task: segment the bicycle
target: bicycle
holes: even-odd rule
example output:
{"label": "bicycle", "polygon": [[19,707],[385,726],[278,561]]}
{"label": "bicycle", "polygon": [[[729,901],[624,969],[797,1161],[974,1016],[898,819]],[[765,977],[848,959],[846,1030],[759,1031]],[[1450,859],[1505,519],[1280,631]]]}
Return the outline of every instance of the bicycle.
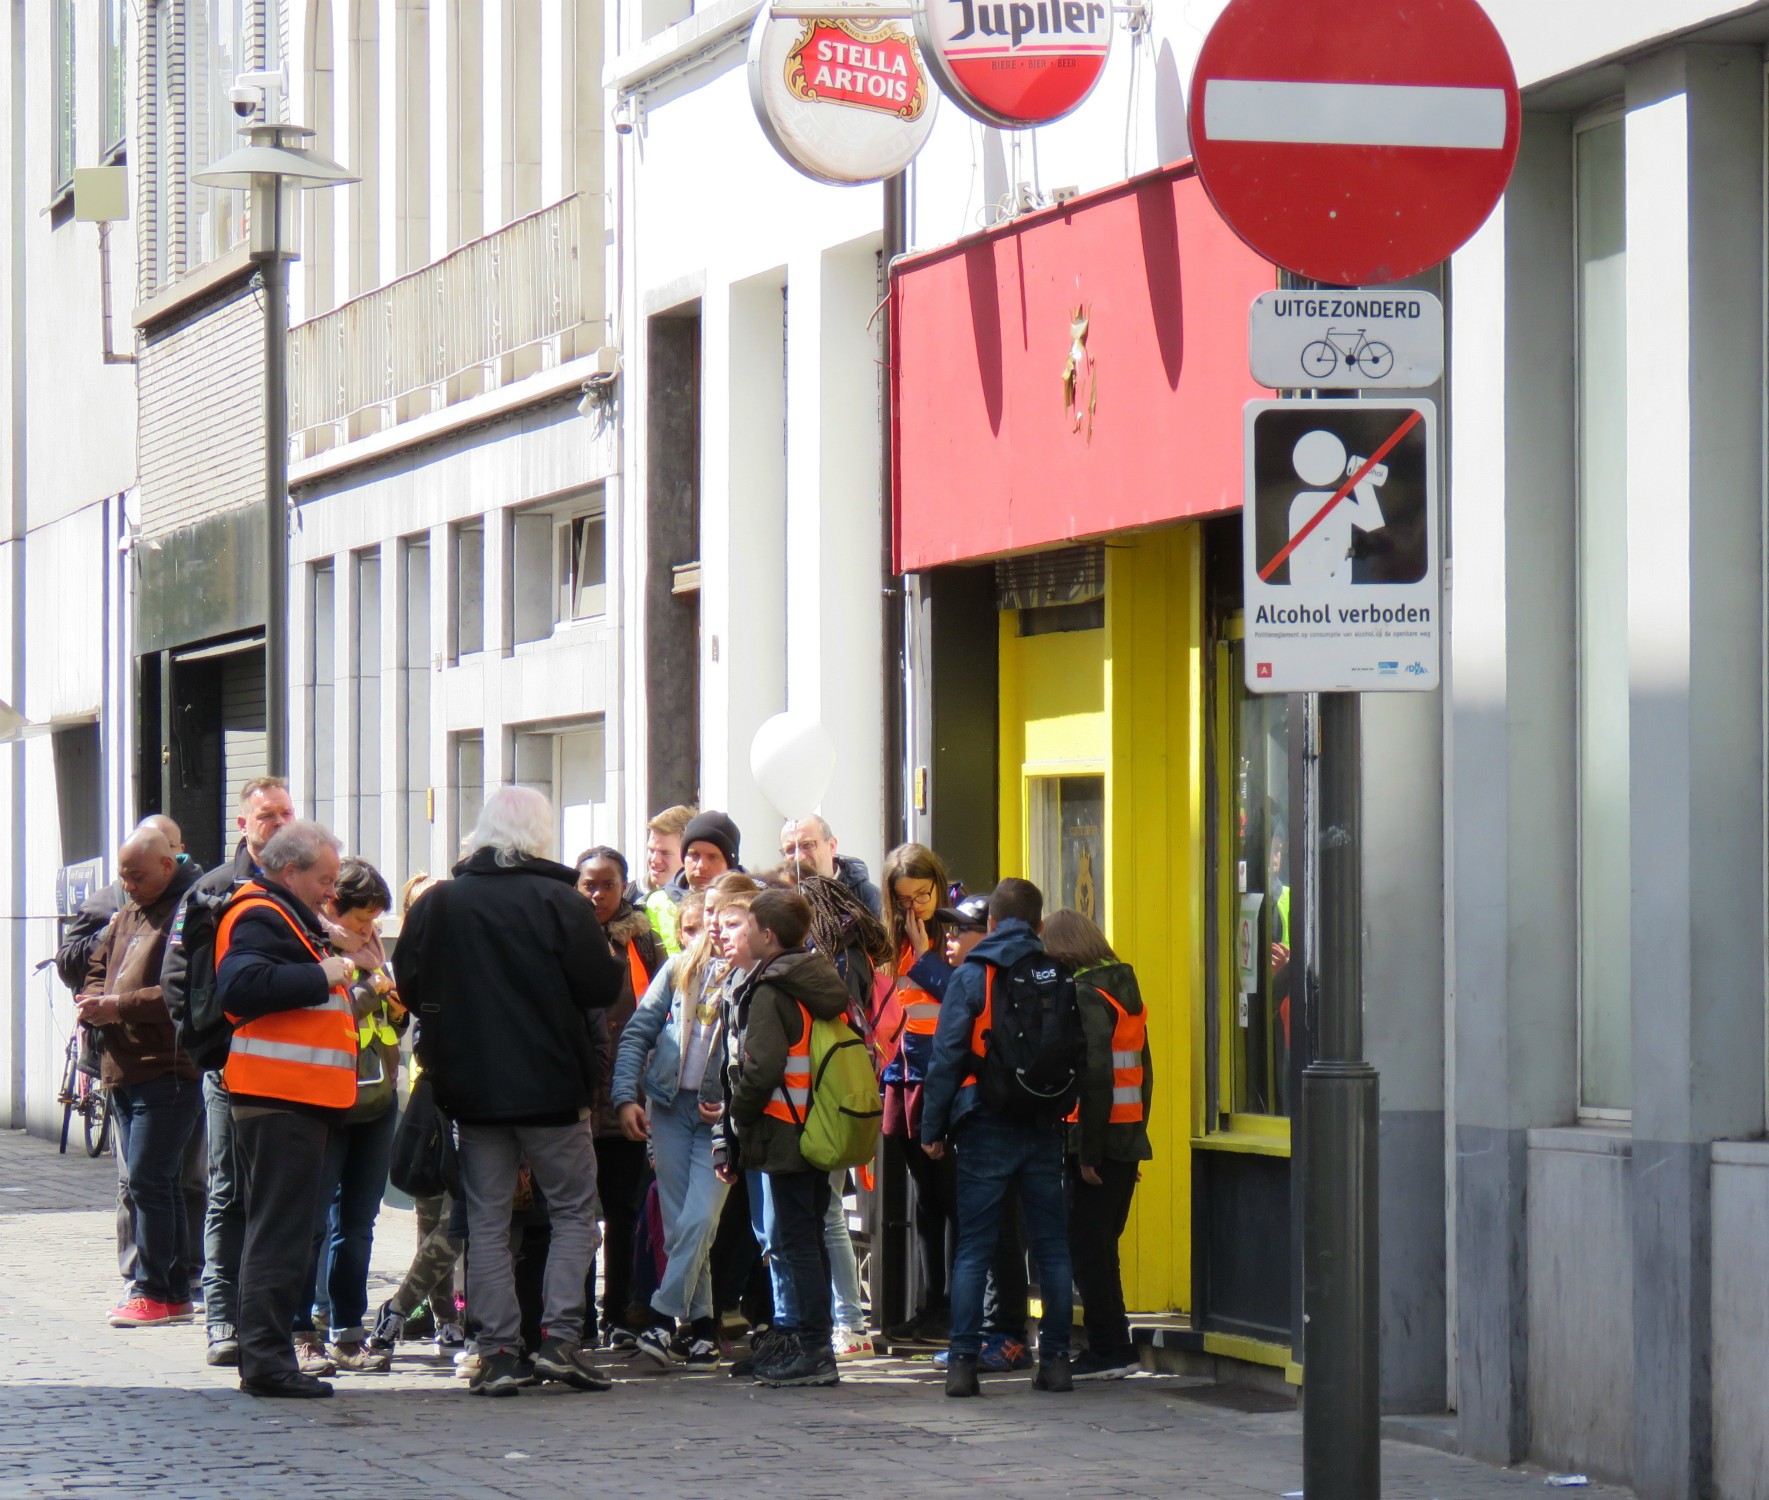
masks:
{"label": "bicycle", "polygon": [[[107,1151],[110,1143],[111,1113],[111,1094],[99,1081],[97,1038],[88,1035],[93,1029],[78,1022],[69,1036],[64,1053],[64,1068],[56,1100],[64,1110],[59,1141],[59,1154],[66,1154],[74,1114],[81,1116],[85,1151],[88,1157],[97,1158]],[[54,960],[45,960],[37,966],[39,971],[51,965]]]}
{"label": "bicycle", "polygon": [[1333,374],[1341,360],[1354,372],[1360,370],[1368,379],[1381,380],[1393,369],[1394,358],[1391,345],[1368,339],[1366,329],[1336,329],[1328,328],[1324,337],[1305,346],[1300,357],[1301,367],[1311,378],[1322,379]]}

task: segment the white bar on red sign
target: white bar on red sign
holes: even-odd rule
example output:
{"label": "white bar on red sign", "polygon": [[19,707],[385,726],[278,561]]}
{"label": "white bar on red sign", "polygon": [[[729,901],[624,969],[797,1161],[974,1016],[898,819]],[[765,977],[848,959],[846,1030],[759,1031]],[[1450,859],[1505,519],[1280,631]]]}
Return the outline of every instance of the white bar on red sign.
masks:
{"label": "white bar on red sign", "polygon": [[1274,81],[1214,78],[1207,81],[1203,112],[1207,136],[1214,141],[1497,150],[1505,146],[1508,98],[1502,89],[1380,84]]}

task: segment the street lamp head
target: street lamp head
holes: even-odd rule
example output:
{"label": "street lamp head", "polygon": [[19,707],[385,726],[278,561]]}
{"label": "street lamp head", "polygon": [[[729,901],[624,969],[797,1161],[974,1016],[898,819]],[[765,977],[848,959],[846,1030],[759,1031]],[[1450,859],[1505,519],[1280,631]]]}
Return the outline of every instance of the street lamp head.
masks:
{"label": "street lamp head", "polygon": [[292,202],[277,203],[280,196],[294,191],[344,185],[360,181],[342,165],[298,143],[314,134],[309,128],[288,124],[256,123],[245,127],[249,143],[222,157],[191,177],[198,186],[251,191],[251,254],[254,259],[293,255],[293,214],[277,210],[292,208]]}

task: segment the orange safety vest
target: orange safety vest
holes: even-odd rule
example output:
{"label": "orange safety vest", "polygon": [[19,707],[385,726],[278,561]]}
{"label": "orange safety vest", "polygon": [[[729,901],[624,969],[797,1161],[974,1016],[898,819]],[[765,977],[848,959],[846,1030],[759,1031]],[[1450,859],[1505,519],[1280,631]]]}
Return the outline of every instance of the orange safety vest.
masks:
{"label": "orange safety vest", "polygon": [[627,944],[627,958],[635,1002],[642,1000],[647,992],[651,978],[639,956],[636,943],[629,940]]}
{"label": "orange safety vest", "polygon": [[917,958],[911,947],[905,943],[899,957],[899,973],[894,983],[904,1016],[904,1030],[911,1034],[931,1036],[937,1032],[940,1010],[940,1000],[918,986],[908,976],[908,970]]}
{"label": "orange safety vest", "polygon": [[968,1059],[969,1066],[962,1087],[974,1086],[977,1082],[976,1068],[984,1054],[986,1039],[992,1027],[992,999],[996,966],[990,963],[985,965],[985,993],[983,1005],[973,1024]]}
{"label": "orange safety vest", "polygon": [[[1110,1003],[1115,1012],[1112,1046],[1113,1090],[1108,1121],[1113,1124],[1140,1124],[1144,1118],[1142,1090],[1144,1080],[1143,1057],[1146,1040],[1146,1012],[1131,1015],[1113,995],[1094,983],[1093,988]],[[1079,1103],[1067,1118],[1071,1124],[1079,1120]]]}
{"label": "orange safety vest", "polygon": [[[323,1004],[275,1012],[241,1023],[237,1017],[228,1016],[236,1023],[223,1079],[230,1093],[340,1109],[354,1105],[357,1095],[357,1028],[347,990],[335,985]],[[257,882],[246,882],[224,911],[218,925],[215,949],[217,972],[229,950],[234,927],[243,912],[264,907],[275,911],[295,932],[317,963],[326,956],[280,905]]]}
{"label": "orange safety vest", "polygon": [[801,1038],[789,1047],[781,1082],[775,1089],[763,1107],[763,1114],[793,1126],[803,1126],[810,1105],[812,1080],[810,1046],[811,1016],[801,1002],[798,1007],[803,1019]]}

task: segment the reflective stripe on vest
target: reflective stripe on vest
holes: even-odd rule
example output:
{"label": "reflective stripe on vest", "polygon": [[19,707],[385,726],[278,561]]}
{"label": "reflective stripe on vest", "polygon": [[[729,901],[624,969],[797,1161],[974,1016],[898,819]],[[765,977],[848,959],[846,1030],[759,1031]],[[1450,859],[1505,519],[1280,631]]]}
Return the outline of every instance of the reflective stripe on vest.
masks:
{"label": "reflective stripe on vest", "polygon": [[[330,989],[323,1004],[272,1013],[238,1024],[233,1036],[223,1078],[230,1093],[333,1108],[347,1108],[356,1101],[357,1024],[347,992],[340,986]],[[230,949],[233,930],[239,916],[252,909],[271,908],[293,930],[317,963],[326,956],[280,905],[254,882],[247,882],[223,913],[218,927],[215,949],[217,972]]]}
{"label": "reflective stripe on vest", "polygon": [[775,1089],[764,1106],[763,1114],[794,1126],[802,1126],[810,1103],[812,1082],[810,1048],[811,1018],[805,1005],[798,1003],[803,1022],[799,1040],[789,1046],[781,1083]]}
{"label": "reflective stripe on vest", "polygon": [[[1111,1058],[1113,1073],[1113,1084],[1108,1122],[1112,1124],[1132,1124],[1143,1122],[1143,1052],[1146,1039],[1146,1012],[1130,1015],[1116,998],[1095,983],[1091,987],[1110,1003],[1114,1011],[1114,1023]],[[1076,1107],[1067,1117],[1068,1123],[1078,1123],[1080,1107],[1078,1102]]]}
{"label": "reflective stripe on vest", "polygon": [[916,955],[908,945],[904,945],[899,956],[898,966],[901,971],[894,982],[904,1018],[904,1030],[911,1034],[932,1036],[937,1030],[940,1011],[940,1001],[930,993],[916,985],[908,976],[907,970],[914,963]]}

